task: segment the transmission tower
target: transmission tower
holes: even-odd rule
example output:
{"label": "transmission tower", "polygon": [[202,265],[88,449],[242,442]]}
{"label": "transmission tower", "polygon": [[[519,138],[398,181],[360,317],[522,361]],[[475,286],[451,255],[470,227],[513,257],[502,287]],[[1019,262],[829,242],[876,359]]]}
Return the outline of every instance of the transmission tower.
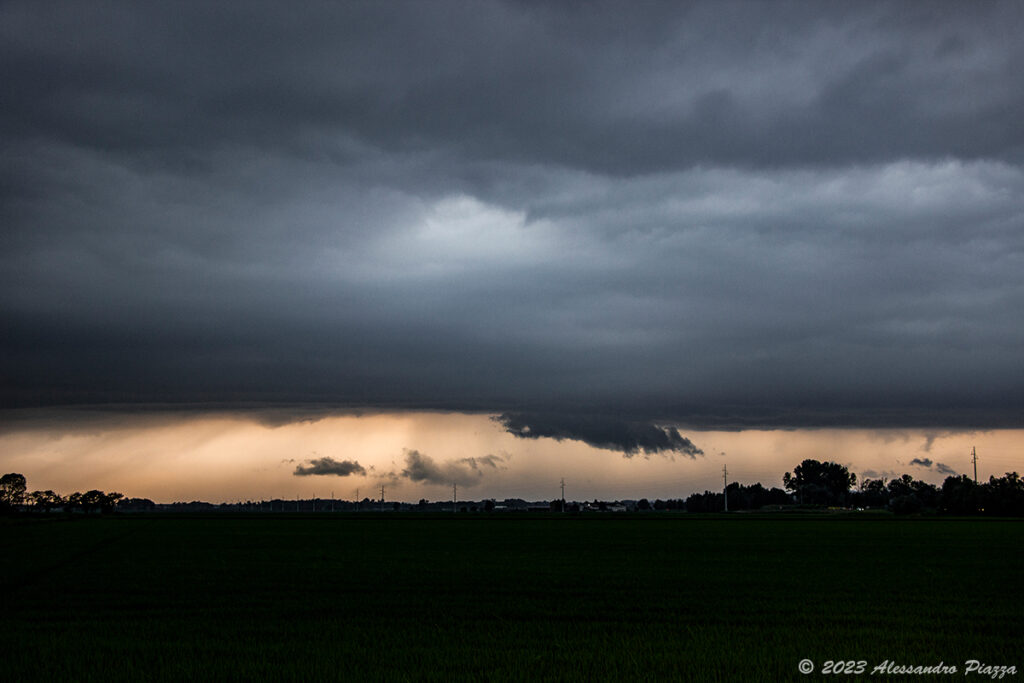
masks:
{"label": "transmission tower", "polygon": [[728,512],[727,487],[727,466],[723,465],[723,482],[724,486],[723,488],[724,510],[726,512]]}

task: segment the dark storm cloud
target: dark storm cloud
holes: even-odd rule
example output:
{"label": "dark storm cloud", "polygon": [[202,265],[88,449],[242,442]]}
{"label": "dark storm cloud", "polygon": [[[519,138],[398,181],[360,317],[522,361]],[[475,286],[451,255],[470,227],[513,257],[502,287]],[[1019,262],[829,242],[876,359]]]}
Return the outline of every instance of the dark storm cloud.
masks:
{"label": "dark storm cloud", "polygon": [[910,461],[910,465],[917,466],[928,469],[932,469],[934,464],[934,471],[940,474],[949,475],[956,475],[957,473],[954,469],[942,463],[934,462],[929,458],[915,458]]}
{"label": "dark storm cloud", "polygon": [[23,136],[37,135],[95,148],[202,167],[208,146],[253,145],[345,155],[317,143],[341,136],[393,152],[427,148],[451,151],[467,158],[562,165],[615,174],[664,170],[700,163],[763,164],[861,162],[904,157],[984,157],[1019,154],[1024,135],[1009,115],[1024,103],[1019,88],[1001,88],[1013,75],[1022,51],[1015,38],[1022,12],[1015,3],[921,7],[898,3],[649,4],[625,9],[619,4],[407,3],[316,6],[302,11],[259,3],[231,9],[203,3],[164,6],[9,3],[5,9],[4,57],[12,75],[5,124]]}
{"label": "dark storm cloud", "polygon": [[546,438],[578,440],[598,448],[620,451],[628,457],[642,451],[646,453],[677,452],[695,459],[697,455],[703,455],[703,451],[692,443],[688,438],[681,436],[676,428],[644,423],[623,421],[602,417],[571,415],[506,413],[494,419],[510,433],[521,438]]}
{"label": "dark storm cloud", "polygon": [[305,465],[297,465],[293,473],[296,476],[327,475],[344,476],[357,475],[366,475],[366,469],[357,462],[348,460],[337,461],[330,457],[309,459]]}
{"label": "dark storm cloud", "polygon": [[10,3],[0,4],[0,56],[5,66],[0,187],[0,405],[112,402],[236,406],[296,404],[281,416],[368,406],[612,415],[625,422],[723,427],[844,425],[988,428],[1024,424],[1024,267],[1024,157],[1023,10],[1020,3],[587,3],[352,3],[286,8],[274,4]]}

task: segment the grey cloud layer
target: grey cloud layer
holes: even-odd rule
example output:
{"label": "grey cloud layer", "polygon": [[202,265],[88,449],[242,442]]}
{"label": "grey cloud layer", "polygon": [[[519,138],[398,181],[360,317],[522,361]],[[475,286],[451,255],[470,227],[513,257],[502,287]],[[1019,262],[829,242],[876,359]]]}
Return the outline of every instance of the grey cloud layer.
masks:
{"label": "grey cloud layer", "polygon": [[7,3],[0,8],[0,47],[9,91],[0,118],[6,157],[0,172],[0,290],[2,398],[6,406],[73,401],[310,402],[622,416],[623,423],[679,419],[695,425],[905,424],[985,427],[1024,423],[1024,168],[1022,7],[1017,3],[956,4],[860,3],[587,5],[482,2],[349,4],[301,13],[256,4],[233,12],[203,4],[174,6]]}
{"label": "grey cloud layer", "polygon": [[626,10],[616,3],[587,6],[500,2],[423,4],[410,2],[322,7],[303,12],[257,4],[230,12],[215,6],[136,7],[129,3],[90,7],[9,2],[4,11],[4,62],[12,66],[15,95],[4,116],[15,129],[101,149],[205,159],[207,146],[293,147],[342,155],[347,150],[320,146],[331,140],[360,142],[389,152],[427,149],[483,160],[509,160],[584,168],[614,175],[672,169],[696,163],[876,162],[896,157],[986,157],[1020,153],[1024,134],[1007,114],[1024,105],[1019,88],[1008,88],[1023,52],[1017,37],[1023,11],[1014,3],[914,6],[903,3],[814,3],[651,5]]}
{"label": "grey cloud layer", "polygon": [[438,463],[432,458],[415,450],[405,450],[405,466],[399,475],[417,483],[471,486],[481,481],[485,469],[497,470],[504,458],[491,454],[477,458],[473,457]]}

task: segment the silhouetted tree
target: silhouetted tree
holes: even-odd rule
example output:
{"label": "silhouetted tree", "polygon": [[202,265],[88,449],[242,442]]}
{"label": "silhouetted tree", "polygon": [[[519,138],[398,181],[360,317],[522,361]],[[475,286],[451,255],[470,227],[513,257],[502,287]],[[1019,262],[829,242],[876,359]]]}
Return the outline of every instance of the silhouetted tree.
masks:
{"label": "silhouetted tree", "polygon": [[152,500],[145,498],[125,498],[117,502],[117,510],[144,512],[145,511],[155,511],[156,505]]}
{"label": "silhouetted tree", "polygon": [[704,512],[719,512],[724,511],[724,502],[722,494],[706,491],[702,494],[693,494],[686,499],[686,508],[687,512],[701,513]]}
{"label": "silhouetted tree", "polygon": [[[766,489],[759,483],[748,486],[733,481],[727,488],[729,506],[729,510],[756,510],[769,505],[784,505],[792,503],[790,495],[778,488]],[[724,510],[724,499],[722,493],[706,491],[702,494],[693,494],[684,501],[668,501],[665,506],[669,509],[679,509],[684,508],[689,512],[715,512]]]}
{"label": "silhouetted tree", "polygon": [[939,491],[935,485],[919,480],[915,480],[912,484],[913,494],[921,503],[923,508],[934,509],[938,508]]}
{"label": "silhouetted tree", "polygon": [[103,493],[98,504],[102,513],[109,513],[114,511],[118,503],[124,496],[120,493],[112,492],[110,493]]}
{"label": "silhouetted tree", "polygon": [[69,502],[77,496],[76,505],[87,514],[93,511],[102,509],[105,502],[105,495],[102,491],[93,489],[83,493],[75,493],[69,498]]}
{"label": "silhouetted tree", "polygon": [[759,509],[768,505],[784,505],[792,502],[791,496],[781,489],[774,487],[770,489],[765,489],[759,482],[747,487],[739,486],[737,492],[742,494],[748,507],[735,509]]}
{"label": "silhouetted tree", "polygon": [[922,504],[919,498],[913,494],[908,494],[904,495],[899,495],[891,498],[889,504],[890,509],[897,515],[905,515],[920,512],[922,508]]}
{"label": "silhouetted tree", "polygon": [[942,511],[954,514],[974,514],[978,512],[980,507],[980,500],[982,492],[972,479],[965,475],[948,477],[943,483],[939,499],[939,506]]}
{"label": "silhouetted tree", "polygon": [[54,508],[62,506],[65,502],[63,498],[50,489],[43,491],[34,491],[28,494],[28,500],[34,509],[48,513]]}
{"label": "silhouetted tree", "polygon": [[887,488],[890,498],[911,495],[913,492],[913,478],[908,474],[903,474],[901,477],[892,479],[888,484]]}
{"label": "silhouetted tree", "polygon": [[853,504],[863,507],[884,507],[888,505],[889,499],[889,494],[883,479],[864,479],[861,483],[859,491],[852,498]]}
{"label": "silhouetted tree", "polygon": [[849,472],[846,467],[832,462],[821,462],[811,459],[806,459],[791,472],[784,473],[783,482],[786,489],[793,492],[801,503],[818,504],[846,504],[850,488],[856,483],[856,475]]}
{"label": "silhouetted tree", "polygon": [[23,503],[27,487],[27,482],[23,475],[16,473],[8,473],[0,477],[0,509],[12,510]]}
{"label": "silhouetted tree", "polygon": [[65,510],[70,512],[76,510],[85,508],[82,503],[83,493],[75,491],[66,498]]}
{"label": "silhouetted tree", "polygon": [[991,477],[985,488],[984,510],[986,514],[1009,516],[1019,516],[1024,515],[1024,482],[1016,472],[1011,472],[1000,478]]}
{"label": "silhouetted tree", "polygon": [[935,509],[938,505],[939,493],[935,486],[921,480],[914,480],[909,474],[905,474],[900,477],[890,481],[887,487],[890,508],[899,514],[906,514],[919,511],[923,508]]}

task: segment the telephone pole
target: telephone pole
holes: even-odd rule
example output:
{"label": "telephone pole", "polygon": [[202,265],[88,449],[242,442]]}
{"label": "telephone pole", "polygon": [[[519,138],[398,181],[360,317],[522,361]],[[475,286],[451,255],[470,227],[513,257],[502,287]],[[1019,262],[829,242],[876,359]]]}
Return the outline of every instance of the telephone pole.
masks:
{"label": "telephone pole", "polygon": [[977,486],[977,459],[976,448],[972,446],[972,459],[974,470],[974,482]]}
{"label": "telephone pole", "polygon": [[380,508],[382,512],[384,510],[385,492],[385,487],[382,483],[381,487],[381,491]]}
{"label": "telephone pole", "polygon": [[453,482],[453,513],[457,513],[457,483]]}
{"label": "telephone pole", "polygon": [[565,496],[564,492],[565,488],[565,481],[563,477],[560,482],[561,494],[561,512],[565,513]]}
{"label": "telephone pole", "polygon": [[723,490],[724,508],[725,512],[728,512],[727,487],[727,466],[723,465],[723,480],[724,486]]}

